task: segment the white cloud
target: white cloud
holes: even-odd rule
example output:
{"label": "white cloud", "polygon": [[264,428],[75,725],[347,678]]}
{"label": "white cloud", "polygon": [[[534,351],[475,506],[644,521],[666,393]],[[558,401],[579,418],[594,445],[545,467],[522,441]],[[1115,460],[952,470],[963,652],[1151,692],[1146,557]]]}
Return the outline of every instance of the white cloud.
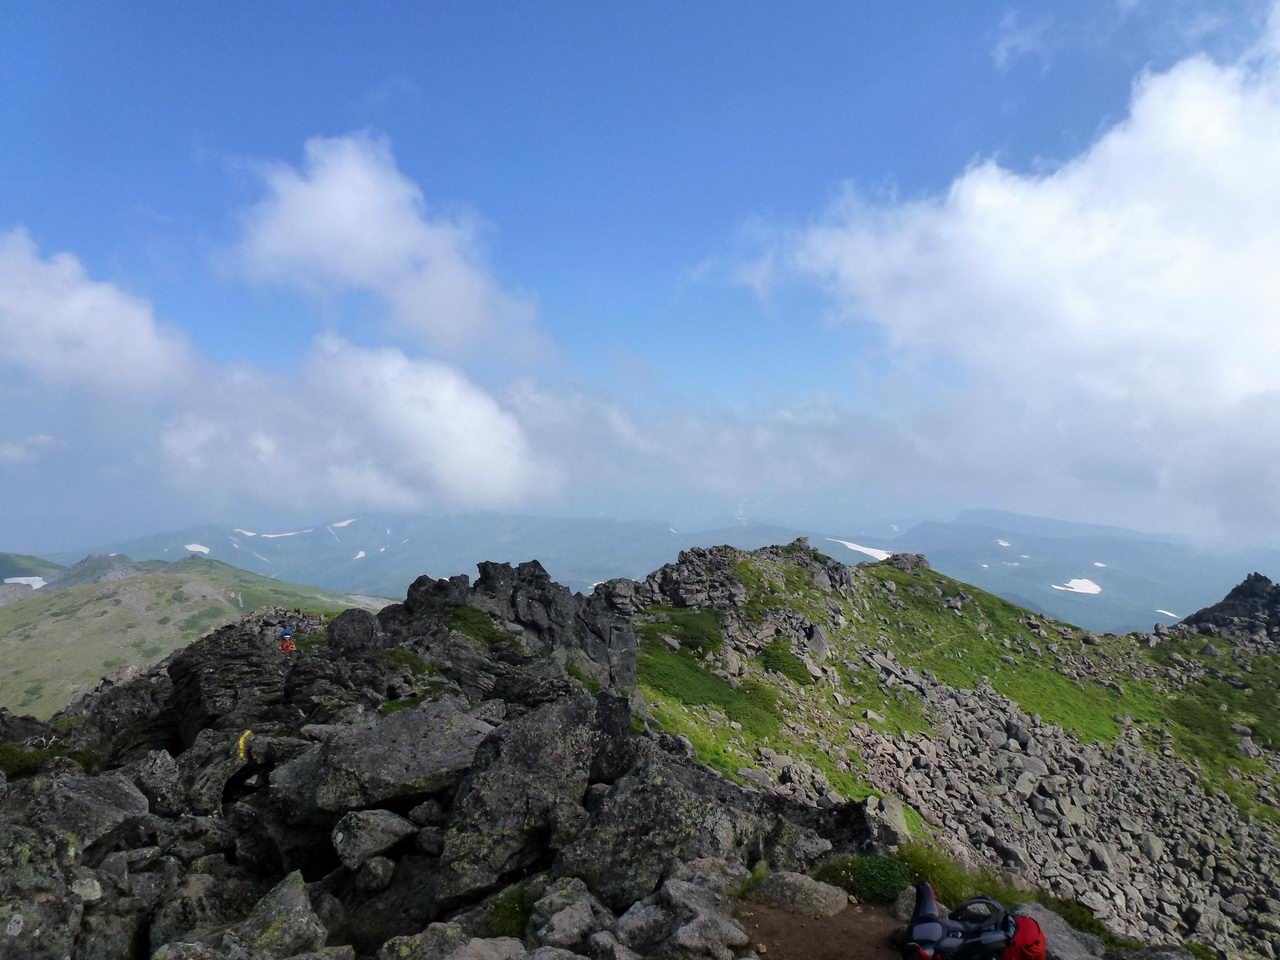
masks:
{"label": "white cloud", "polygon": [[183,377],[189,360],[183,339],[174,331],[156,323],[150,304],[110,284],[91,280],[79,261],[69,253],[59,253],[43,259],[27,231],[18,228],[0,235],[0,365],[9,365],[39,379],[61,385],[85,385],[120,392],[133,392],[157,388]]}
{"label": "white cloud", "polygon": [[1222,65],[1197,56],[1135,84],[1129,116],[1079,156],[1047,175],[1018,174],[991,160],[977,163],[957,177],[944,196],[877,206],[850,192],[817,224],[766,256],[826,286],[841,317],[879,331],[894,351],[899,379],[923,365],[947,370],[943,383],[903,400],[901,413],[914,415],[914,429],[974,482],[1049,509],[1055,493],[1077,503],[1142,505],[1185,523],[1187,508],[1207,507],[1216,522],[1280,525],[1280,268],[1280,79],[1273,45],[1243,63]]}
{"label": "white cloud", "polygon": [[1037,57],[1047,64],[1049,54],[1048,33],[1052,21],[1047,17],[1028,23],[1023,21],[1016,10],[1008,10],[996,29],[996,37],[991,49],[992,59],[998,69],[1004,71],[1010,68],[1017,59],[1030,56]]}
{"label": "white cloud", "polygon": [[214,388],[201,407],[173,420],[164,431],[163,446],[175,475],[184,482],[267,501],[323,503],[398,509],[420,509],[428,506],[503,507],[517,503],[552,480],[535,455],[519,422],[490,395],[445,364],[410,358],[397,348],[366,349],[332,337],[322,339],[298,378],[283,378],[252,371]]}
{"label": "white cloud", "polygon": [[259,166],[266,195],[243,215],[244,235],[236,254],[243,271],[255,279],[299,288],[313,295],[333,295],[350,289],[375,294],[385,303],[394,322],[440,349],[453,351],[485,341],[510,352],[531,349],[539,342],[534,328],[536,310],[530,301],[504,291],[490,276],[479,253],[477,221],[468,217],[447,217],[428,211],[421,189],[398,168],[387,141],[363,133],[348,136],[307,140],[300,169],[280,162]]}
{"label": "white cloud", "polygon": [[54,437],[46,434],[36,434],[21,439],[6,441],[0,440],[0,465],[30,462],[36,459],[49,449],[61,445],[61,441]]}

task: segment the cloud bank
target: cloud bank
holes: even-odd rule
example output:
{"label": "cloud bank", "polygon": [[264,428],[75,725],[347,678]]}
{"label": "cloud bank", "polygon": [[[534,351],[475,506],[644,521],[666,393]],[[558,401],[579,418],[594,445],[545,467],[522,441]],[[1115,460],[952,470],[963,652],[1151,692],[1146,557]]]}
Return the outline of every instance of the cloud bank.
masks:
{"label": "cloud bank", "polygon": [[1274,27],[1269,39],[1243,62],[1223,65],[1198,56],[1135,83],[1129,115],[1079,156],[1045,175],[1022,174],[985,159],[960,174],[944,195],[886,205],[870,202],[850,188],[819,223],[797,232],[767,258],[775,278],[817,282],[829,293],[836,317],[880,332],[900,373],[925,366],[941,372],[918,403],[915,429],[992,491],[1049,509],[1056,492],[1064,512],[1080,513],[1079,504],[1155,501],[1170,519],[1189,510],[1204,522],[1254,530],[1280,527],[1280,260],[1280,74]]}

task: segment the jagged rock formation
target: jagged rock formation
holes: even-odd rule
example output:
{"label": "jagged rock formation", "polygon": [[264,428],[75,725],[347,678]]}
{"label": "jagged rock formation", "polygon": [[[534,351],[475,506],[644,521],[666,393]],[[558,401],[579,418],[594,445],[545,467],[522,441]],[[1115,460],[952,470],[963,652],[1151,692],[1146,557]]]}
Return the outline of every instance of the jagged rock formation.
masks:
{"label": "jagged rock formation", "polygon": [[1230,591],[1223,601],[1198,611],[1185,619],[1183,623],[1202,632],[1219,633],[1226,637],[1253,645],[1255,650],[1280,650],[1280,586],[1261,574],[1255,572]]}
{"label": "jagged rock formation", "polygon": [[[146,672],[105,682],[47,725],[3,715],[0,731],[6,741],[49,744],[69,756],[47,756],[35,775],[0,783],[0,957],[59,960],[351,958],[570,956],[573,950],[623,960],[639,951],[728,960],[746,946],[746,935],[726,909],[726,891],[762,859],[781,869],[806,870],[832,851],[857,849],[869,839],[860,808],[820,810],[736,786],[691,760],[677,738],[637,734],[628,694],[634,682],[636,637],[608,589],[584,599],[551,582],[538,563],[483,566],[478,581],[418,579],[404,601],[373,615],[351,610],[322,628],[320,619],[271,610],[215,632]],[[286,624],[300,637],[296,654],[279,650],[275,631]],[[612,687],[592,696],[583,685]]]}

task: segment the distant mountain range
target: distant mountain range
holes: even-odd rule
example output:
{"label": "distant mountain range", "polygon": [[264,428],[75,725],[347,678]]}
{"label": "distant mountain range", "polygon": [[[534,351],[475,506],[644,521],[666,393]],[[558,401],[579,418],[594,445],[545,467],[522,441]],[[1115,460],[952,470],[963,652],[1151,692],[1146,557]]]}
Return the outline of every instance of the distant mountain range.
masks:
{"label": "distant mountain range", "polygon": [[856,531],[808,530],[771,522],[732,520],[689,531],[661,521],[547,518],[494,514],[430,516],[362,512],[293,528],[201,526],[44,557],[64,564],[93,554],[123,554],[138,560],[172,560],[191,555],[218,560],[268,577],[354,593],[399,597],[415,576],[470,573],[481,560],[517,562],[537,557],[556,580],[578,591],[589,591],[594,583],[617,577],[642,577],[689,547],[723,544],[749,549],[807,536],[815,547],[844,562],[860,562],[896,552],[924,553],[936,569],[1030,608],[1096,631],[1147,629],[1157,622],[1171,623],[1219,598],[1250,571],[1280,575],[1280,550],[1245,546],[1207,547],[1169,536],[988,510],[964,512],[951,521],[928,521]]}

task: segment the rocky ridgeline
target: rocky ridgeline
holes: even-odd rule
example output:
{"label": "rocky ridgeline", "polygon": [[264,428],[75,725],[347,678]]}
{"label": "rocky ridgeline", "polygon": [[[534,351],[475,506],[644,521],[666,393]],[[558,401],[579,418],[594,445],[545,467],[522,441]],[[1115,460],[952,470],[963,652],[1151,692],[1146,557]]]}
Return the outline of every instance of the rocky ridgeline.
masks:
{"label": "rocky ridgeline", "polygon": [[[404,600],[374,615],[349,610],[322,629],[316,619],[272,610],[214,632],[147,672],[106,681],[47,725],[0,712],[0,737],[32,746],[44,769],[0,783],[0,957],[47,960],[247,960],[377,958],[381,960],[561,960],[579,955],[608,960],[660,955],[730,960],[749,946],[727,900],[760,860],[779,871],[806,871],[824,857],[865,847],[871,832],[861,807],[816,808],[735,785],[691,761],[681,741],[642,734],[628,697],[634,680],[636,637],[610,589],[584,599],[552,583],[538,563],[519,566],[482,564],[479,581],[418,579]],[[281,653],[274,636],[282,624],[295,628],[299,651]]]}

